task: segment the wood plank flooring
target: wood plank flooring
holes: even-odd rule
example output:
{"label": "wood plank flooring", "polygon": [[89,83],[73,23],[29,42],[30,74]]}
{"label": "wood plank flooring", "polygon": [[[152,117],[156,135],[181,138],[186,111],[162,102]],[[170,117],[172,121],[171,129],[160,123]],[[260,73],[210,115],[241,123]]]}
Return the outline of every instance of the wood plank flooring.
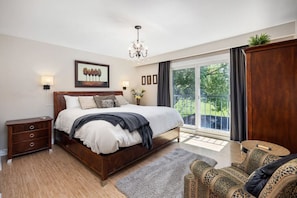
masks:
{"label": "wood plank flooring", "polygon": [[0,192],[3,198],[45,198],[49,197],[62,198],[92,198],[96,197],[101,198],[122,198],[126,197],[114,187],[117,180],[167,153],[176,148],[182,148],[186,150],[213,158],[218,161],[217,168],[229,166],[231,162],[242,160],[244,156],[240,151],[240,145],[235,142],[230,142],[219,152],[183,143],[173,142],[163,149],[131,166],[115,174],[108,179],[108,183],[102,188],[99,177],[63,150],[58,145],[53,145],[52,151],[43,151],[19,157],[13,159],[11,164],[7,164],[5,156],[2,159],[2,171],[0,171]]}

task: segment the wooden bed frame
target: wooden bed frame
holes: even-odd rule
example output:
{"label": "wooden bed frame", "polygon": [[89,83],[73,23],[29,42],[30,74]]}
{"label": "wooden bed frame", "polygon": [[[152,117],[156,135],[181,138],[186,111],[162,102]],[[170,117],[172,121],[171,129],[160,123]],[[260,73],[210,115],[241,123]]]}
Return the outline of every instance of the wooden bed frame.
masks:
{"label": "wooden bed frame", "polygon": [[[148,150],[140,144],[125,148],[122,148],[116,152],[111,154],[97,154],[93,152],[88,148],[78,139],[74,138],[70,140],[68,135],[65,132],[54,129],[54,139],[56,144],[60,146],[75,157],[81,162],[92,170],[100,176],[101,180],[101,184],[105,185],[108,177],[112,174],[126,167],[136,161],[150,154],[163,147],[169,143],[176,139],[179,141],[179,127],[178,127],[158,136],[153,139],[153,149]],[[104,95],[123,95],[122,91],[104,91],[102,92],[54,92],[54,119],[56,120],[59,112],[66,108],[66,103],[63,95],[76,96],[81,96]]]}

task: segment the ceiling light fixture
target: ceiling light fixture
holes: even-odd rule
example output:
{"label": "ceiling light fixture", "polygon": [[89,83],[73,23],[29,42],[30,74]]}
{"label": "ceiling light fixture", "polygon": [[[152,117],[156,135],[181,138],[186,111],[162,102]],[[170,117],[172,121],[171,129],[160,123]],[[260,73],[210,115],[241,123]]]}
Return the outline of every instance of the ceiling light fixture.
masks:
{"label": "ceiling light fixture", "polygon": [[134,57],[138,58],[142,57],[146,57],[148,53],[148,48],[143,46],[145,45],[142,43],[144,42],[140,42],[139,39],[139,29],[141,29],[141,26],[140,25],[136,25],[135,28],[137,31],[137,40],[133,42],[131,47],[129,47],[129,54],[130,58],[134,58]]}

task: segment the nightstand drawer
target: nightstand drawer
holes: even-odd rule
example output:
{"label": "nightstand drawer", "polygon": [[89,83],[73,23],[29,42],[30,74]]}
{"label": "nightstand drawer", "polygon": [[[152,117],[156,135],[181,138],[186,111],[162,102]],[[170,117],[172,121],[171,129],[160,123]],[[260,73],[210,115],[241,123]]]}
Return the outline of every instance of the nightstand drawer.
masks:
{"label": "nightstand drawer", "polygon": [[14,133],[26,131],[30,131],[39,129],[43,129],[48,128],[48,122],[44,121],[46,122],[31,123],[25,124],[21,124],[12,126],[12,133]]}
{"label": "nightstand drawer", "polygon": [[44,129],[40,130],[36,130],[23,132],[15,133],[12,135],[12,139],[13,143],[23,142],[24,141],[33,140],[37,138],[45,137],[48,138],[48,129]]}
{"label": "nightstand drawer", "polygon": [[34,150],[35,151],[42,149],[48,149],[49,147],[48,142],[48,138],[46,137],[44,138],[36,139],[31,141],[27,141],[14,144],[13,143],[12,155],[20,154],[20,155]]}
{"label": "nightstand drawer", "polygon": [[9,162],[12,158],[20,155],[27,154],[41,150],[46,149],[51,149],[52,145],[51,143],[52,133],[52,118],[48,116],[43,116],[41,117],[30,118],[24,119],[14,120],[10,120],[6,122],[7,129],[8,135],[8,149],[7,156]]}

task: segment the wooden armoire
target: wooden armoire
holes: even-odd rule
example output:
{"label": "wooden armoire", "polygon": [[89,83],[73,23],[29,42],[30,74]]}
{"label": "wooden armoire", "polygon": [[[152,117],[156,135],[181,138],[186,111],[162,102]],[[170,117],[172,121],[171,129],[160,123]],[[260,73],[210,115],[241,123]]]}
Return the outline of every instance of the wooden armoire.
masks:
{"label": "wooden armoire", "polygon": [[247,111],[247,123],[248,139],[259,140],[271,142],[285,147],[291,151],[291,153],[297,153],[297,40],[290,40],[281,42],[268,44],[260,46],[247,48],[245,51],[246,55]]}

